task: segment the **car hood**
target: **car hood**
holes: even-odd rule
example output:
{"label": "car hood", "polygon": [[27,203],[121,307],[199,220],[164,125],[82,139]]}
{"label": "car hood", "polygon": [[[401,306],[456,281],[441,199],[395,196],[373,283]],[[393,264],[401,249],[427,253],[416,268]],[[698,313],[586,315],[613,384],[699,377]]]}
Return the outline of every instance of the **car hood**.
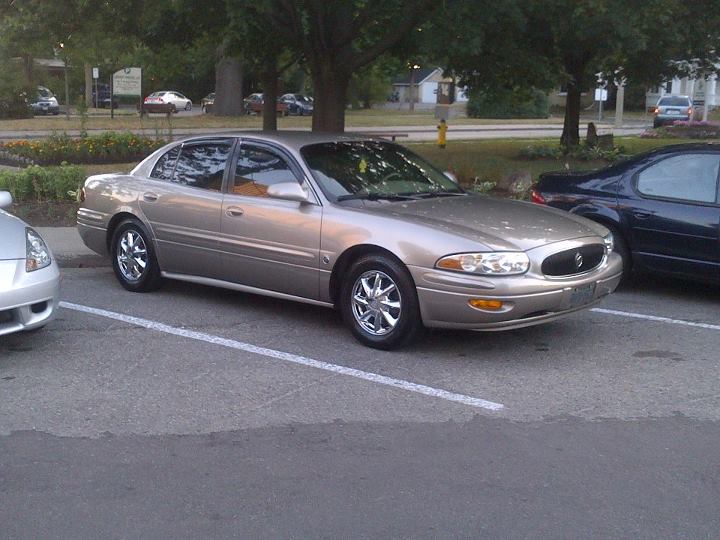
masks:
{"label": "car hood", "polygon": [[449,234],[458,235],[483,244],[492,250],[527,250],[546,244],[570,239],[608,234],[603,227],[584,218],[559,210],[526,202],[470,194],[466,196],[440,197],[415,201],[387,203],[367,203],[365,209],[370,212],[388,215],[404,221],[426,226]]}
{"label": "car hood", "polygon": [[0,209],[0,260],[23,259],[26,257],[26,239],[25,232],[26,224],[18,218]]}

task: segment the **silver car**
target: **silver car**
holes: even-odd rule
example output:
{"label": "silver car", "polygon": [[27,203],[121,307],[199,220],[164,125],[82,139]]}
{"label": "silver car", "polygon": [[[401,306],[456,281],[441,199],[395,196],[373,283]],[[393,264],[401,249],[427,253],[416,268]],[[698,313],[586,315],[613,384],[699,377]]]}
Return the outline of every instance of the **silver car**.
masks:
{"label": "silver car", "polygon": [[275,134],[241,133],[191,138],[164,146],[125,175],[98,175],[86,179],[77,228],[88,246],[100,254],[109,253],[117,279],[128,290],[142,292],[156,289],[165,277],[337,308],[356,338],[370,347],[389,349],[410,342],[424,326],[478,330],[505,330],[551,321],[591,306],[614,290],[621,278],[622,260],[613,250],[613,237],[603,226],[572,214],[527,203],[486,197],[465,192],[454,181],[406,148],[384,141],[337,135],[281,132]]}
{"label": "silver car", "polygon": [[58,305],[60,276],[58,268],[49,249],[39,234],[18,218],[2,210],[10,206],[12,199],[9,192],[0,191],[0,335],[24,330],[28,331],[41,328],[53,318]]}

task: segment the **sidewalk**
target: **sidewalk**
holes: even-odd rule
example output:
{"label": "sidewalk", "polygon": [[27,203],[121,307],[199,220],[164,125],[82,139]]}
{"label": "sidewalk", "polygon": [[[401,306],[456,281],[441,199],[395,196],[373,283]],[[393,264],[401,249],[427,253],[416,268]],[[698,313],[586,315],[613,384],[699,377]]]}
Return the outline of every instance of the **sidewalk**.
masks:
{"label": "sidewalk", "polygon": [[[559,137],[563,128],[562,123],[547,124],[530,122],[521,124],[462,124],[452,125],[452,118],[449,123],[448,140],[459,140],[503,138],[548,138]],[[408,137],[402,139],[408,141],[429,141],[437,138],[437,130],[434,124],[425,126],[410,126],[346,127],[346,133],[376,133],[386,132],[407,133]],[[628,120],[619,129],[606,122],[595,122],[599,133],[613,133],[617,136],[641,134],[646,128],[645,123],[635,120]],[[260,128],[179,128],[173,130],[173,140],[195,135],[259,131]],[[19,130],[17,131],[0,131],[0,140],[34,139],[47,137],[55,132],[47,130]],[[88,129],[87,134],[96,135],[112,130],[100,129]],[[79,130],[66,130],[67,135],[74,137],[80,136]],[[151,130],[131,129],[134,134],[149,134]],[[580,123],[580,132],[585,133],[587,129],[587,122]],[[310,128],[298,128],[293,131],[310,131]]]}
{"label": "sidewalk", "polygon": [[51,250],[60,267],[65,268],[100,267],[111,265],[108,257],[102,257],[86,247],[79,235],[75,227],[35,227],[35,229],[43,238]]}

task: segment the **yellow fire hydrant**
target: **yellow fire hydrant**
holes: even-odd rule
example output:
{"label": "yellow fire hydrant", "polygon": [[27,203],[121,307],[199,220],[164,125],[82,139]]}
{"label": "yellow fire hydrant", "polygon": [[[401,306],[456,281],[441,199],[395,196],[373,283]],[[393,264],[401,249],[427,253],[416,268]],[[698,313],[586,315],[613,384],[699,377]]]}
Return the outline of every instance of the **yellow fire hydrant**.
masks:
{"label": "yellow fire hydrant", "polygon": [[446,148],[447,134],[448,127],[445,119],[440,119],[440,123],[437,127],[438,133],[438,139],[437,137],[438,146],[442,149]]}

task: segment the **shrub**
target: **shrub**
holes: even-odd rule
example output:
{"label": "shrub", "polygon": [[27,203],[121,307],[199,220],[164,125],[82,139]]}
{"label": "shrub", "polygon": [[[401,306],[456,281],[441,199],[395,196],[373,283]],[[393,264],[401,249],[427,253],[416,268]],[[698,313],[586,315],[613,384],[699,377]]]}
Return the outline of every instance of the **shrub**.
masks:
{"label": "shrub", "polygon": [[118,163],[141,160],[165,143],[161,140],[157,140],[129,133],[121,133],[109,132],[101,135],[77,138],[72,138],[65,134],[52,136],[41,140],[24,140],[0,144],[0,155],[8,153],[28,159],[39,165],[58,165],[64,162],[73,163]]}
{"label": "shrub", "polygon": [[84,171],[81,167],[65,164],[58,167],[42,167],[34,165],[19,171],[0,171],[0,191],[10,191],[15,202],[32,202],[71,201],[76,200],[76,195],[85,179]]}
{"label": "shrub", "polygon": [[559,159],[570,158],[582,161],[592,161],[597,160],[612,163],[622,158],[626,157],[625,150],[622,146],[607,150],[585,144],[574,147],[566,148],[559,146],[537,145],[530,145],[521,149],[519,153],[519,157],[530,160],[539,159]]}
{"label": "shrub", "polygon": [[467,115],[476,118],[547,118],[549,113],[549,103],[546,93],[533,88],[531,91],[522,91],[502,93],[492,93],[472,92],[467,107]]}
{"label": "shrub", "polygon": [[32,116],[27,96],[31,96],[34,91],[30,88],[22,81],[22,77],[17,67],[9,63],[2,63],[0,66],[0,119],[27,118]]}

